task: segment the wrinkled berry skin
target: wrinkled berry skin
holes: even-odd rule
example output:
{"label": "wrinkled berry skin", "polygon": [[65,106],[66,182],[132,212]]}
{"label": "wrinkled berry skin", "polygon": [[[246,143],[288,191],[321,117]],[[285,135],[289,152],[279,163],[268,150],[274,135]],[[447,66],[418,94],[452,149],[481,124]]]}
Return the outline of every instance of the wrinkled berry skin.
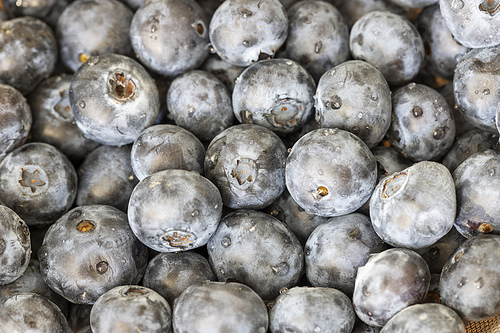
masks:
{"label": "wrinkled berry skin", "polygon": [[133,17],[130,29],[130,38],[132,46],[139,60],[149,69],[164,76],[174,77],[188,70],[198,67],[208,55],[208,21],[206,14],[197,2],[193,0],[163,0],[159,1],[149,1],[137,9]]}
{"label": "wrinkled berry skin", "polygon": [[170,115],[178,126],[182,127],[188,130],[198,137],[201,141],[210,141],[218,134],[232,125],[234,121],[234,117],[231,99],[231,95],[228,89],[215,75],[207,71],[195,70],[186,73],[175,78],[172,82],[167,93],[167,104]]}
{"label": "wrinkled berry skin", "polygon": [[80,165],[77,171],[78,175],[78,189],[75,204],[78,206],[91,205],[109,205],[126,212],[130,196],[135,186],[139,181],[134,175],[131,162],[131,145],[126,146],[101,146],[90,152]]}
{"label": "wrinkled berry skin", "polygon": [[353,299],[354,308],[358,317],[364,322],[372,326],[382,327],[397,313],[408,306],[422,302],[429,288],[430,278],[429,268],[423,258],[413,251],[401,248],[395,248],[386,250],[371,257],[365,266],[359,269],[354,290]]}
{"label": "wrinkled berry skin", "polygon": [[235,85],[232,97],[233,111],[239,122],[260,125],[280,134],[290,133],[304,124],[312,114],[314,103],[313,97],[316,87],[313,77],[299,64],[289,59],[268,59],[252,64],[239,76]]}
{"label": "wrinkled berry skin", "polygon": [[340,64],[350,58],[349,47],[349,29],[338,9],[328,2],[306,1],[298,1],[288,9],[287,13],[289,18],[289,33],[285,45],[284,45],[286,57],[298,62],[312,75],[317,82],[324,73],[331,68]]}
{"label": "wrinkled berry skin", "polygon": [[498,264],[498,260],[500,256],[500,235],[479,235],[471,238],[464,242],[453,254],[443,268],[440,281],[440,293],[443,304],[448,306],[455,310],[464,320],[483,320],[494,316],[500,313],[500,269]]}
{"label": "wrinkled berry skin", "polygon": [[327,223],[320,225],[312,232],[305,245],[305,261],[307,278],[312,285],[318,287],[328,287],[337,289],[350,296],[353,292],[358,268],[364,266],[371,255],[385,250],[386,246],[373,229],[370,218],[358,213],[353,213],[342,216],[330,218]]}
{"label": "wrinkled berry skin", "polygon": [[170,306],[162,296],[153,290],[142,286],[134,285],[123,285],[114,288],[101,295],[92,308],[90,316],[90,324],[93,333],[121,332],[126,333],[138,332],[167,333],[171,333],[171,310]]}
{"label": "wrinkled berry skin", "polygon": [[463,163],[458,166],[453,173],[453,178],[455,182],[457,201],[457,214],[455,222],[455,226],[461,234],[468,238],[472,236],[484,233],[489,233],[500,234],[500,208],[496,199],[498,191],[500,190],[500,172],[499,168],[500,158],[499,154],[493,150],[488,149],[475,154],[466,159]]}
{"label": "wrinkled berry skin", "polygon": [[203,166],[205,155],[205,148],[198,138],[190,132],[179,126],[164,124],[149,127],[144,130],[134,142],[132,148],[130,157],[134,173],[140,181],[156,172],[168,169],[180,169],[197,172],[203,175]]}
{"label": "wrinkled berry skin", "polygon": [[355,134],[365,142],[369,148],[375,147],[384,137],[391,123],[392,106],[390,89],[382,73],[367,62],[356,60],[345,62],[331,69],[324,74],[319,81],[315,96],[315,119],[322,128],[339,128]]}
{"label": "wrinkled berry skin", "polygon": [[353,26],[350,35],[350,48],[353,58],[357,60],[365,60],[379,69],[382,73],[390,85],[401,85],[413,79],[422,67],[425,55],[423,41],[415,26],[401,16],[390,12],[376,11],[372,11],[362,16]]}
{"label": "wrinkled berry skin", "polygon": [[208,146],[205,157],[204,168],[206,177],[216,185],[220,191],[224,205],[231,208],[260,209],[264,208],[271,204],[285,190],[285,175],[286,149],[280,138],[270,130],[260,126],[251,124],[243,124],[230,127],[215,137]]}
{"label": "wrinkled berry skin", "polygon": [[177,169],[170,169],[157,172],[139,182],[132,193],[129,201],[128,214],[129,223],[136,236],[150,248],[160,252],[177,252],[195,248],[205,245],[216,230],[222,214],[222,202],[220,194],[215,185],[197,172]]}
{"label": "wrinkled berry skin", "polygon": [[485,0],[465,1],[439,0],[440,9],[444,20],[455,40],[466,47],[473,48],[484,48],[494,46],[500,44],[500,18],[498,5],[498,1]]}
{"label": "wrinkled berry skin", "polygon": [[71,302],[81,304],[93,304],[103,294],[110,289],[119,285],[138,283],[143,276],[147,263],[147,248],[134,235],[128,223],[126,214],[114,207],[103,205],[89,205],[74,208],[63,216],[50,227],[38,252],[42,277],[50,288]]}
{"label": "wrinkled berry skin", "polygon": [[284,43],[288,35],[288,18],[285,7],[277,0],[262,1],[258,0],[232,0],[224,2],[217,8],[210,21],[209,32],[210,41],[217,54],[225,61],[238,66],[247,66],[264,58],[272,57]]}
{"label": "wrinkled berry skin", "polygon": [[286,186],[291,196],[307,213],[322,216],[336,216],[343,215],[353,212],[362,206],[369,198],[375,186],[377,175],[377,165],[374,157],[364,142],[352,133],[335,128],[324,128],[309,132],[298,140],[292,148],[287,160],[286,169]]}
{"label": "wrinkled berry skin", "polygon": [[92,56],[108,53],[113,53],[131,55],[132,51],[128,33],[133,14],[132,10],[118,0],[80,0],[71,2],[61,14],[57,23],[57,36],[60,48],[61,60],[68,69],[72,72],[76,72],[80,66],[84,63]]}
{"label": "wrinkled berry skin", "polygon": [[175,333],[210,333],[227,332],[250,333],[263,333],[267,332],[268,324],[269,320],[266,306],[262,300],[254,291],[244,284],[238,283],[227,283],[207,281],[203,283],[190,286],[177,300],[173,312],[173,328]]}
{"label": "wrinkled berry skin", "polygon": [[0,82],[11,86],[15,88],[25,95],[32,91],[44,78],[52,73],[56,64],[58,51],[55,38],[53,32],[47,24],[39,19],[25,16],[5,21],[0,21],[0,62],[2,65],[0,68]]}
{"label": "wrinkled berry skin", "polygon": [[453,226],[457,207],[454,182],[451,174],[447,168],[440,163],[428,161],[424,161],[415,164],[397,173],[392,174],[382,179],[375,188],[370,201],[370,215],[375,231],[384,241],[393,246],[417,249],[432,245],[447,234]]}
{"label": "wrinkled berry skin", "polygon": [[30,106],[27,102],[25,97],[16,89],[8,85],[0,83],[0,161],[4,158],[6,154],[23,144],[26,140],[32,126],[32,114]]}
{"label": "wrinkled berry skin", "polygon": [[185,289],[194,284],[203,282],[207,280],[216,281],[217,279],[208,261],[204,256],[192,251],[172,253],[160,253],[150,260],[143,278],[143,285],[154,290],[164,297],[169,303],[173,305],[176,298],[180,296]]}
{"label": "wrinkled berry skin", "polygon": [[78,70],[73,76],[69,93],[71,111],[77,125],[86,137],[105,145],[125,145],[133,142],[145,128],[153,124],[159,112],[160,104],[158,89],[154,81],[147,71],[138,63],[134,60],[125,56],[110,53],[92,57],[84,64]]}
{"label": "wrinkled berry skin", "polygon": [[52,145],[61,151],[71,160],[77,162],[82,160],[95,148],[100,144],[84,137],[83,134],[76,125],[71,111],[69,99],[69,92],[72,75],[61,74],[50,78],[42,82],[40,86],[30,94],[29,101],[33,115],[33,124],[30,134],[33,141],[45,142]]}
{"label": "wrinkled berry skin", "polygon": [[69,159],[53,146],[45,143],[34,142],[23,145],[7,155],[0,165],[0,204],[10,207],[25,221],[28,226],[39,226],[48,225],[54,222],[71,208],[76,196],[77,184],[77,174]]}
{"label": "wrinkled berry skin", "polygon": [[270,333],[307,332],[346,333],[351,332],[354,325],[356,316],[351,301],[344,293],[332,288],[294,287],[281,294],[277,298],[269,314],[270,327]]}
{"label": "wrinkled berry skin", "polygon": [[459,110],[463,113],[465,119],[476,127],[492,132],[496,133],[497,129],[495,123],[497,108],[500,101],[499,95],[500,77],[500,46],[470,50],[465,54],[457,65],[453,81],[453,88],[455,100]]}
{"label": "wrinkled berry skin", "polygon": [[440,93],[426,85],[411,83],[396,90],[392,95],[393,111],[393,119],[387,134],[388,139],[392,146],[401,151],[409,158],[415,162],[427,160],[437,160],[444,156],[453,144],[456,130],[452,111],[444,98]]}
{"label": "wrinkled berry skin", "polygon": [[30,261],[31,251],[31,245],[29,228],[26,224],[14,211],[7,207],[0,205],[0,287],[13,282],[21,276],[26,270]]}
{"label": "wrinkled berry skin", "polygon": [[417,304],[409,307],[396,314],[382,329],[380,333],[394,333],[419,332],[459,333],[464,333],[466,332],[464,323],[458,314],[450,308],[440,304]]}
{"label": "wrinkled berry skin", "polygon": [[271,300],[278,296],[280,290],[285,287],[289,288],[295,286],[304,271],[304,260],[302,247],[294,234],[278,220],[270,215],[261,212],[250,210],[239,210],[224,216],[216,232],[207,245],[210,263],[220,282],[221,281],[229,281],[233,279],[249,286],[261,297],[266,300]]}
{"label": "wrinkled berry skin", "polygon": [[32,293],[23,293],[13,295],[6,299],[0,301],[0,332],[19,332],[42,333],[52,332],[63,333],[70,333],[71,330],[64,315],[58,307],[48,299],[40,295]]}

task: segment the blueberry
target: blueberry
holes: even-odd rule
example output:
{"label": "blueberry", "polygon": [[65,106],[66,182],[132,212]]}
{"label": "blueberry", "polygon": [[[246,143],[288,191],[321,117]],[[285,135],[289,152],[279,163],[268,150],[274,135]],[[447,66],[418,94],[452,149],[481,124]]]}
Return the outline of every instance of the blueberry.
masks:
{"label": "blueberry", "polygon": [[408,306],[422,302],[429,288],[430,278],[429,268],[423,258],[413,251],[401,248],[395,248],[386,250],[371,257],[365,266],[359,269],[357,274],[353,297],[354,308],[359,318],[364,322],[372,326],[383,327],[394,315]]}
{"label": "blueberry", "polygon": [[353,212],[362,206],[369,198],[375,186],[377,174],[377,167],[375,159],[366,145],[360,138],[349,132],[337,128],[329,129],[324,128],[312,131],[300,138],[292,148],[287,160],[286,169],[286,186],[291,196],[307,213],[322,216],[336,216],[343,215]]}
{"label": "blueberry", "polygon": [[224,216],[216,232],[207,245],[210,263],[220,282],[221,281],[237,281],[250,287],[261,297],[266,300],[274,299],[282,288],[289,288],[296,285],[303,273],[304,267],[303,249],[295,235],[278,220],[270,215],[252,210],[239,210]]}
{"label": "blueberry", "polygon": [[90,205],[109,205],[126,212],[129,199],[132,192],[135,186],[139,181],[134,175],[131,163],[131,145],[118,147],[110,146],[101,146],[90,152],[80,165],[78,169],[78,189],[75,203],[77,206]]}
{"label": "blueberry", "polygon": [[391,0],[389,1],[397,5],[405,8],[418,9],[424,7],[426,7],[437,4],[440,0]]}
{"label": "blueberry", "polygon": [[5,206],[0,205],[0,286],[9,284],[20,278],[26,270],[28,266],[31,254],[31,246],[29,229],[25,222],[12,210]]}
{"label": "blueberry", "polygon": [[463,113],[466,120],[475,126],[488,131],[496,133],[497,129],[495,123],[497,109],[499,101],[498,84],[500,81],[500,46],[485,48],[470,50],[465,54],[457,65],[453,81],[453,87],[455,100],[458,107]]}
{"label": "blueberry", "polygon": [[[82,330],[82,333],[93,333],[90,329],[90,313],[93,305],[82,304],[70,303],[69,306],[69,312],[67,316],[68,323],[73,332],[77,332],[80,333],[80,330]],[[83,330],[87,327],[89,331]]]}
{"label": "blueberry", "polygon": [[371,150],[377,162],[378,170],[377,178],[379,182],[384,177],[403,170],[411,166],[413,163],[407,158],[393,147],[377,146]]}
{"label": "blueberry", "polygon": [[238,283],[227,283],[207,281],[203,283],[193,285],[186,289],[177,300],[173,310],[173,328],[175,333],[207,333],[228,332],[251,333],[266,333],[269,320],[266,306],[259,296],[251,289],[245,285]]}
{"label": "blueberry", "polygon": [[57,59],[57,50],[56,40],[50,27],[45,23],[39,19],[26,16],[0,22],[0,62],[2,65],[0,68],[0,82],[11,86],[15,88],[25,95],[32,91],[43,79],[54,71]]}
{"label": "blueberry", "polygon": [[351,29],[355,22],[365,14],[369,12],[376,11],[389,11],[400,15],[404,15],[405,13],[404,9],[394,4],[389,1],[383,0],[353,0],[349,1],[334,1],[334,4],[339,10],[342,14],[348,25],[349,29]]}
{"label": "blueberry", "polygon": [[185,289],[194,284],[209,280],[215,281],[217,279],[207,259],[200,254],[190,251],[176,253],[160,253],[150,260],[143,278],[143,285],[154,290],[164,297],[170,304],[174,304],[174,300],[181,295]]}
{"label": "blueberry", "polygon": [[463,163],[458,166],[453,173],[453,178],[455,183],[457,202],[457,213],[455,222],[455,226],[461,234],[468,238],[472,236],[484,233],[500,233],[499,205],[496,199],[496,194],[498,190],[500,173],[498,166],[500,162],[500,155],[495,151],[488,149],[475,154],[466,159]]}
{"label": "blueberry", "polygon": [[112,54],[105,54],[92,57],[78,69],[72,79],[69,92],[70,103],[73,116],[77,125],[86,137],[105,145],[125,145],[133,142],[145,128],[153,124],[158,114],[160,105],[158,91],[153,79],[141,65],[132,59],[122,55]]}
{"label": "blueberry", "polygon": [[274,305],[269,312],[270,333],[304,332],[321,332],[332,333],[351,332],[355,322],[355,313],[353,309],[351,300],[344,294],[336,289],[328,288],[294,287],[281,294],[277,298]]}
{"label": "blueberry", "polygon": [[130,37],[133,49],[142,63],[149,69],[164,76],[174,77],[188,70],[196,68],[204,61],[208,54],[208,20],[204,11],[195,0],[160,0],[158,1],[146,1],[134,14],[130,28]]}
{"label": "blueberry", "polygon": [[215,137],[208,146],[205,157],[204,168],[206,177],[214,183],[220,191],[224,205],[231,208],[238,208],[261,209],[271,204],[285,190],[285,171],[286,149],[279,137],[270,130],[257,125],[243,124],[230,127]]}
{"label": "blueberry", "polygon": [[29,101],[33,115],[33,125],[30,133],[32,141],[44,142],[52,145],[61,151],[72,161],[79,162],[91,151],[100,144],[84,137],[83,134],[76,125],[71,111],[69,99],[69,92],[72,75],[61,74],[50,78],[42,82],[38,88],[30,94]]}
{"label": "blueberry", "polygon": [[456,105],[454,93],[453,88],[453,81],[449,81],[445,85],[437,89],[439,93],[443,96],[452,110],[454,119],[455,120],[456,134],[457,137],[464,134],[469,131],[473,130],[475,127],[473,124],[466,120],[462,110]]}
{"label": "blueberry", "polygon": [[92,307],[90,319],[90,325],[93,333],[124,332],[150,332],[167,333],[171,332],[171,310],[170,306],[162,296],[153,290],[148,288],[136,285],[122,285],[114,288],[101,295]]}
{"label": "blueberry", "polygon": [[71,208],[76,195],[77,185],[77,177],[75,169],[67,157],[58,150],[49,144],[35,142],[26,144],[16,149],[7,155],[0,165],[0,204],[10,207],[25,221],[28,226],[41,226],[53,223],[67,211]]}
{"label": "blueberry", "polygon": [[454,182],[451,174],[447,168],[436,162],[424,161],[415,164],[399,172],[390,175],[384,178],[379,182],[372,195],[370,202],[370,215],[375,232],[386,242],[393,246],[417,249],[432,245],[447,234],[453,226],[457,206]]}
{"label": "blueberry", "polygon": [[440,293],[443,304],[448,306],[455,310],[463,320],[482,320],[490,318],[500,313],[500,278],[498,260],[500,253],[500,236],[496,235],[478,235],[467,240],[454,252],[445,265],[441,274],[440,285]]}
{"label": "blueberry", "polygon": [[6,154],[23,144],[27,140],[32,124],[32,114],[31,109],[24,96],[16,89],[8,85],[0,83],[0,162],[4,158]]}
{"label": "blueberry", "polygon": [[499,23],[500,19],[499,10],[499,2],[496,0],[471,1],[457,0],[440,0],[439,3],[441,12],[444,20],[456,41],[465,46],[471,48],[483,48],[493,46],[500,44]]}
{"label": "blueberry", "polygon": [[284,43],[288,34],[288,17],[285,9],[279,0],[230,0],[222,3],[214,13],[210,22],[209,31],[210,41],[216,53],[225,61],[238,66],[247,66],[259,60],[272,57]]}
{"label": "blueberry", "polygon": [[353,292],[358,268],[365,265],[371,255],[385,250],[386,246],[373,229],[370,218],[358,213],[354,213],[331,218],[327,222],[317,227],[310,235],[305,245],[305,259],[307,279],[314,286],[335,288],[350,296]]}
{"label": "blueberry", "polygon": [[53,28],[56,26],[58,17],[69,3],[69,0],[25,0],[21,1],[13,0],[3,0],[3,4],[7,13],[12,17],[32,16],[43,20]]}
{"label": "blueberry", "polygon": [[176,124],[188,130],[197,136],[201,140],[206,141],[210,141],[218,134],[232,125],[234,121],[234,116],[231,101],[231,95],[226,86],[213,74],[205,71],[197,70],[188,72],[175,78],[170,85],[167,95],[167,101],[168,109]]}
{"label": "blueberry", "polygon": [[130,157],[134,173],[139,180],[151,175],[156,172],[168,169],[181,169],[191,171],[195,171],[202,174],[205,154],[205,149],[203,145],[196,136],[181,127],[173,125],[164,124],[149,127],[144,130],[134,142],[132,148]]}
{"label": "blueberry", "polygon": [[466,332],[464,323],[457,313],[448,307],[440,304],[417,304],[409,307],[396,314],[382,329],[380,333],[397,333],[414,332],[417,330],[420,332],[462,333]]}
{"label": "blueberry", "polygon": [[197,172],[175,169],[170,169],[157,172],[139,182],[132,193],[129,201],[128,214],[129,223],[136,236],[149,247],[160,252],[177,252],[204,246],[216,230],[222,214],[222,202],[220,194],[216,186]]}
{"label": "blueberry", "polygon": [[258,62],[248,67],[238,78],[233,91],[232,100],[234,113],[239,121],[245,124],[255,124],[260,125],[280,134],[289,133],[295,130],[304,124],[312,113],[314,102],[313,96],[316,86],[312,77],[302,66],[295,62],[287,59],[271,59]]}
{"label": "blueberry", "polygon": [[329,128],[339,128],[354,133],[366,143],[369,148],[375,147],[384,137],[391,123],[392,106],[390,89],[382,73],[373,66],[363,61],[356,60],[345,62],[327,71],[321,78],[318,84],[315,97],[315,117],[320,127]]}
{"label": "blueberry", "polygon": [[[441,14],[438,3],[424,9],[417,19],[416,26],[423,39],[427,55],[426,59],[427,63],[426,65],[430,72],[437,76],[450,80],[452,79],[457,64],[463,55],[468,49],[454,40]],[[437,3],[439,1],[433,1]]]}
{"label": "blueberry", "polygon": [[423,64],[425,54],[423,42],[421,37],[414,25],[399,15],[390,12],[376,11],[372,11],[362,16],[353,26],[350,35],[350,48],[353,58],[359,60],[364,60],[370,63],[380,70],[390,85],[401,85],[413,79],[419,71]]}
{"label": "blueberry", "polygon": [[401,151],[412,160],[416,162],[426,160],[438,160],[449,150],[453,143],[455,136],[455,125],[452,112],[449,107],[445,99],[435,90],[425,85],[420,84],[411,83],[396,90],[392,95],[393,111],[393,119],[387,134],[390,144]]}
{"label": "blueberry", "polygon": [[5,332],[19,332],[42,333],[51,332],[66,333],[70,333],[71,331],[66,319],[60,309],[48,299],[40,295],[32,293],[23,293],[13,295],[5,299],[0,302],[0,331]]}
{"label": "blueberry", "polygon": [[129,55],[133,54],[128,34],[133,13],[128,7],[118,0],[78,0],[70,3],[61,14],[57,23],[57,35],[61,56],[61,60],[67,68],[74,72],[92,56],[108,53],[115,53]]}
{"label": "blueberry", "polygon": [[235,84],[237,79],[242,72],[246,68],[231,64],[223,60],[216,54],[211,54],[200,68],[205,71],[210,72],[216,76],[229,90],[232,93]]}
{"label": "blueberry", "polygon": [[50,288],[71,302],[82,304],[93,304],[105,292],[117,286],[125,284],[137,284],[143,275],[147,264],[147,248],[134,235],[128,223],[126,214],[114,207],[102,205],[88,205],[74,208],[64,215],[50,227],[38,252],[42,277]]}
{"label": "blueberry", "polygon": [[328,2],[320,1],[298,1],[289,8],[287,12],[289,17],[289,33],[285,44],[284,45],[286,57],[298,62],[313,76],[316,81],[329,69],[342,63],[350,58],[349,49],[349,29],[338,9]]}

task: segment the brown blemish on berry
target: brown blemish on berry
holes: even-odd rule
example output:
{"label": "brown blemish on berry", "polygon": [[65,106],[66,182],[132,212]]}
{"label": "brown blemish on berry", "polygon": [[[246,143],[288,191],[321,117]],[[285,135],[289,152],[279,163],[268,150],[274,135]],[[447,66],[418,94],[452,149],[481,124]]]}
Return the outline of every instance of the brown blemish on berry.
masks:
{"label": "brown blemish on berry", "polygon": [[135,96],[136,86],[135,82],[131,78],[127,78],[123,72],[117,72],[109,78],[108,83],[108,93],[117,101],[125,102],[131,99]]}
{"label": "brown blemish on berry", "polygon": [[95,226],[91,221],[87,220],[84,220],[77,224],[77,230],[81,232],[88,232],[94,229],[95,227]]}
{"label": "brown blemish on berry", "polygon": [[323,197],[327,195],[328,195],[329,192],[327,188],[323,186],[319,186],[317,189],[317,194]]}
{"label": "brown blemish on berry", "polygon": [[[387,198],[388,196],[386,194],[387,186],[390,182],[403,175],[406,176],[407,176],[407,173],[405,172],[401,172],[385,182],[384,187],[383,185],[382,196],[383,198]],[[401,186],[397,186],[396,189],[399,189],[400,187]]]}
{"label": "brown blemish on berry", "polygon": [[164,236],[163,235],[163,240],[167,241],[171,247],[183,247],[191,243],[192,242],[191,235],[192,234],[181,232],[174,231],[170,233]]}
{"label": "brown blemish on berry", "polygon": [[79,61],[82,63],[88,62],[87,61],[90,57],[91,56],[85,53],[81,53],[79,56]]}
{"label": "brown blemish on berry", "polygon": [[484,222],[479,225],[477,230],[482,233],[491,233],[494,229],[493,225],[492,225],[489,223]]}

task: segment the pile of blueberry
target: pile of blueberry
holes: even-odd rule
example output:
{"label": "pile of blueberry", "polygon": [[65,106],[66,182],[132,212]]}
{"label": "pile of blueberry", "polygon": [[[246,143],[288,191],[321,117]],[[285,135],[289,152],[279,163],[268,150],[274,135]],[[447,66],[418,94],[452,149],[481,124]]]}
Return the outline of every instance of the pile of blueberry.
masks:
{"label": "pile of blueberry", "polygon": [[315,333],[319,332],[466,333],[470,324],[500,317],[500,158],[498,145],[500,122],[500,0],[483,0],[0,0],[0,332],[34,332]]}

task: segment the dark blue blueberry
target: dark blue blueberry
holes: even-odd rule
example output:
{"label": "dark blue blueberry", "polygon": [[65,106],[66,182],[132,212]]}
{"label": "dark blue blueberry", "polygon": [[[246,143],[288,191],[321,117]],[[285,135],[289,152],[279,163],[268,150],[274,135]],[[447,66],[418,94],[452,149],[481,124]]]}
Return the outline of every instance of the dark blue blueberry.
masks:
{"label": "dark blue blueberry", "polygon": [[378,170],[377,178],[379,182],[384,177],[403,170],[411,166],[414,163],[402,154],[392,147],[387,147],[379,145],[371,150],[377,162]]}
{"label": "dark blue blueberry", "polygon": [[266,306],[260,297],[251,289],[247,286],[240,283],[227,283],[207,281],[203,283],[192,285],[178,298],[173,310],[173,330],[177,333],[208,333],[227,332],[250,333],[263,333],[267,332],[268,324],[269,320]]}
{"label": "dark blue blueberry", "polygon": [[49,144],[35,142],[26,144],[16,149],[7,155],[0,165],[0,203],[11,208],[30,226],[41,226],[53,223],[66,212],[70,209],[76,196],[77,184],[77,174],[69,159],[58,150]]}
{"label": "dark blue blueberry", "polygon": [[160,104],[158,90],[154,81],[145,69],[134,60],[123,55],[111,54],[105,54],[92,57],[78,69],[72,79],[69,92],[69,96],[72,114],[77,125],[87,138],[106,145],[125,145],[133,142],[145,128],[153,124],[159,112]]}
{"label": "dark blue blueberry", "polygon": [[134,235],[128,223],[126,214],[114,207],[102,205],[88,205],[72,209],[51,226],[47,232],[42,246],[38,252],[42,277],[50,288],[71,302],[82,304],[92,304],[105,292],[119,285],[138,283],[143,276],[147,263],[147,248]]}
{"label": "dark blue blueberry", "polygon": [[306,332],[323,332],[327,333],[346,332],[351,332],[354,325],[356,316],[352,306],[351,300],[344,293],[332,288],[294,287],[279,295],[269,313],[269,327],[271,333]]}
{"label": "dark blue blueberry", "polygon": [[14,211],[7,207],[0,205],[0,293],[3,286],[11,283],[20,278],[26,270],[30,261],[31,251],[30,231],[26,224]]}
{"label": "dark blue blueberry", "polygon": [[313,96],[316,89],[315,81],[303,66],[289,59],[270,59],[257,62],[248,67],[237,79],[232,96],[233,110],[236,117],[241,123],[260,125],[280,134],[290,133],[299,128],[306,122],[313,112],[314,100]]}
{"label": "dark blue blueberry", "polygon": [[55,304],[45,297],[34,293],[23,293],[13,295],[5,299],[0,302],[0,332],[19,332],[42,333],[52,332],[63,333],[70,333],[71,331],[66,319],[60,309]]}
{"label": "dark blue blueberry", "polygon": [[358,317],[364,322],[372,326],[383,327],[394,315],[408,306],[422,302],[429,288],[430,278],[429,268],[421,256],[409,249],[395,248],[386,250],[371,257],[365,266],[359,269],[357,274],[353,297],[354,308]]}
{"label": "dark blue blueberry", "polygon": [[167,333],[171,332],[171,308],[167,301],[159,294],[153,290],[142,286],[134,285],[122,285],[114,288],[101,295],[92,308],[90,318],[90,325],[93,333],[100,333],[119,332],[126,333],[138,332]]}
{"label": "dark blue blueberry", "polygon": [[393,111],[393,117],[392,122],[387,134],[390,144],[401,152],[415,162],[427,160],[437,160],[446,154],[452,145],[455,138],[455,124],[452,112],[443,96],[435,90],[427,86],[420,84],[411,83],[396,90],[392,95]]}
{"label": "dark blue blueberry", "polygon": [[174,77],[188,70],[198,67],[208,55],[209,48],[208,27],[208,20],[204,11],[195,0],[159,0],[145,2],[134,14],[130,28],[130,37],[133,48],[139,60],[149,69],[164,76]]}
{"label": "dark blue blueberry", "polygon": [[209,32],[210,40],[215,51],[223,60],[238,66],[247,66],[259,60],[271,58],[284,43],[288,34],[288,18],[285,8],[279,0],[229,0],[222,3],[214,13],[210,22]]}
{"label": "dark blue blueberry", "polygon": [[161,253],[151,259],[144,275],[142,284],[146,287],[153,289],[165,298],[169,303],[173,305],[176,298],[180,296],[185,289],[194,284],[209,280],[216,281],[217,279],[208,261],[205,257],[198,253],[190,251],[175,253]]}
{"label": "dark blue blueberry", "polygon": [[76,125],[71,111],[69,97],[69,92],[72,76],[63,74],[52,77],[44,81],[29,97],[29,101],[33,115],[33,125],[30,133],[32,141],[44,142],[52,145],[61,151],[71,160],[77,163],[87,156],[91,151],[100,144],[84,137],[82,132]]}
{"label": "dark blue blueberry", "polygon": [[233,112],[230,92],[222,82],[212,73],[199,70],[188,72],[175,78],[170,85],[167,95],[167,104],[170,115],[174,120],[176,124],[188,130],[198,137],[201,141],[210,141],[218,134],[232,125],[234,121],[234,116]]}
{"label": "dark blue blueberry", "polygon": [[6,154],[23,144],[26,140],[32,126],[32,114],[31,109],[24,96],[16,89],[8,85],[0,83],[0,162],[4,158]]}
{"label": "dark blue blueberry", "polygon": [[78,169],[78,190],[75,203],[78,206],[99,204],[100,205],[109,205],[126,212],[129,198],[135,186],[139,180],[134,175],[131,163],[131,145],[118,147],[110,146],[100,146],[89,153]]}
{"label": "dark blue blueberry", "polygon": [[437,4],[440,0],[388,0],[391,2],[401,7],[406,8],[415,9],[419,9],[423,7],[426,7]]}
{"label": "dark blue blueberry", "polygon": [[364,60],[370,63],[380,70],[390,85],[401,85],[413,79],[417,74],[423,65],[425,55],[423,42],[421,37],[414,25],[399,15],[386,11],[373,11],[362,16],[353,26],[350,35],[350,48],[353,58],[359,60]]}
{"label": "dark blue blueberry", "polygon": [[3,0],[3,4],[6,12],[11,17],[29,16],[38,18],[43,20],[53,28],[56,27],[58,17],[69,3],[72,0]]}
{"label": "dark blue blueberry", "polygon": [[449,306],[457,312],[462,319],[476,321],[491,318],[500,314],[500,266],[498,265],[500,254],[500,235],[478,235],[467,240],[456,250],[445,265],[441,274],[440,285],[440,293],[443,304]]}
{"label": "dark blue blueberry", "polygon": [[289,21],[289,33],[285,44],[284,45],[286,57],[298,62],[312,75],[317,82],[324,73],[331,68],[340,64],[350,58],[349,47],[349,29],[341,13],[330,3],[323,1],[298,1],[287,10]]}
{"label": "dark blue blueberry", "polygon": [[345,62],[327,71],[320,79],[315,96],[315,119],[322,128],[339,128],[354,133],[366,143],[369,148],[373,148],[382,140],[390,126],[392,110],[390,89],[382,73],[367,62],[356,60]]}
{"label": "dark blue blueberry", "polygon": [[113,53],[131,55],[132,51],[128,33],[133,14],[132,10],[118,0],[77,0],[70,3],[61,14],[57,23],[57,35],[61,56],[61,60],[67,68],[74,72],[92,56],[108,53]]}
{"label": "dark blue blueberry", "polygon": [[331,218],[325,223],[317,227],[310,235],[305,245],[305,256],[306,272],[308,280],[313,286],[335,288],[350,296],[353,292],[358,268],[364,266],[371,255],[385,250],[386,246],[373,229],[370,218],[358,213],[353,213],[342,216]]}
{"label": "dark blue blueberry", "polygon": [[219,223],[222,213],[222,202],[220,193],[216,186],[197,172],[177,169],[170,169],[157,172],[139,182],[132,193],[129,203],[128,212],[129,223],[136,236],[149,247],[160,252],[177,252],[204,246],[215,232]]}
{"label": "dark blue blueberry", "polygon": [[242,72],[246,68],[231,64],[223,60],[216,54],[211,54],[204,63],[201,67],[201,69],[210,72],[216,76],[229,90],[232,93],[237,79]]}
{"label": "dark blue blueberry", "polygon": [[349,29],[351,29],[355,22],[365,14],[369,12],[376,11],[389,11],[401,15],[405,15],[404,9],[386,0],[351,0],[349,1],[333,1],[333,4],[337,7],[344,17],[348,25]]}
{"label": "dark blue blueberry", "polygon": [[444,86],[438,88],[438,92],[443,96],[452,110],[455,123],[456,131],[456,137],[460,136],[470,131],[476,127],[473,124],[466,120],[462,110],[457,106],[455,102],[455,98],[453,88],[453,81],[448,81]]}
{"label": "dark blue blueberry", "polygon": [[212,181],[220,190],[224,205],[231,208],[239,208],[262,209],[271,204],[285,190],[285,173],[286,149],[279,137],[270,130],[257,125],[244,124],[242,125],[232,126],[215,137],[207,148],[204,166],[206,177]]}
{"label": "dark blue blueberry", "polygon": [[39,19],[26,16],[0,22],[0,82],[11,86],[15,88],[25,95],[32,91],[40,82],[54,71],[57,59],[57,50],[56,40],[50,27],[45,23]]}
{"label": "dark blue blueberry", "polygon": [[322,216],[336,216],[343,215],[353,212],[359,208],[369,199],[376,184],[377,176],[377,165],[372,153],[363,141],[352,133],[336,128],[324,128],[309,132],[298,140],[292,148],[287,160],[286,169],[286,186],[291,196],[307,213]]}

